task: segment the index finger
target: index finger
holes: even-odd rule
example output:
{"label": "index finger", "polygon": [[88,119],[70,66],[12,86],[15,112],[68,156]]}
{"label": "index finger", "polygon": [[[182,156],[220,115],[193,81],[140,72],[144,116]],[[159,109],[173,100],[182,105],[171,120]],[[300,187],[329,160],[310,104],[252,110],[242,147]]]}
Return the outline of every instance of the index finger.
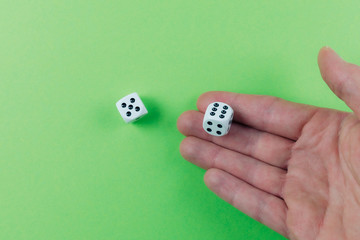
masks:
{"label": "index finger", "polygon": [[197,104],[199,111],[204,112],[209,104],[216,101],[224,102],[230,105],[234,110],[234,120],[240,123],[250,126],[254,128],[288,138],[294,140],[298,139],[304,126],[315,114],[318,108],[308,105],[290,102],[277,97],[269,96],[255,95],[241,94],[229,92],[213,91],[215,92],[206,92],[199,97]]}

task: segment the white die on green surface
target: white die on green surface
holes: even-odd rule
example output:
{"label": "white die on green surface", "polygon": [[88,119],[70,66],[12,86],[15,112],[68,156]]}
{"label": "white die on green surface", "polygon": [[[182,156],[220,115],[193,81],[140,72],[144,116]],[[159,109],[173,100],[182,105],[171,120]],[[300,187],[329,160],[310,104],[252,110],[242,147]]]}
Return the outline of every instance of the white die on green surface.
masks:
{"label": "white die on green surface", "polygon": [[220,102],[214,102],[210,104],[209,105],[206,110],[203,121],[203,129],[209,134],[216,136],[223,136],[227,134],[229,132],[233,117],[234,112],[233,110],[228,104]]}
{"label": "white die on green surface", "polygon": [[117,102],[116,105],[117,108],[125,122],[128,123],[135,121],[139,119],[148,113],[148,112],[140,98],[136,92],[134,92],[124,97]]}

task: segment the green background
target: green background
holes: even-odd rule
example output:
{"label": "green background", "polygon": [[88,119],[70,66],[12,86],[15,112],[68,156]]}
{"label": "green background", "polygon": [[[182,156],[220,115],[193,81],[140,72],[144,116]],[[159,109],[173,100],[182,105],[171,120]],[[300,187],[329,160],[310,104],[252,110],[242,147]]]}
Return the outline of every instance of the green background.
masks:
{"label": "green background", "polygon": [[[246,93],[274,95],[293,101],[346,110],[346,106],[334,96],[321,79],[317,65],[317,53],[322,46],[329,45],[339,52],[346,60],[360,64],[360,32],[359,1],[264,1],[204,1],[115,0],[103,1],[68,0],[56,1],[32,1],[0,0],[0,239],[189,239],[284,239],[280,235],[248,217],[214,195],[203,183],[203,170],[183,160],[177,148],[183,138],[176,128],[176,120],[183,111],[196,108],[196,99],[201,93],[211,90],[222,90]],[[114,104],[117,100],[134,91],[138,92],[150,112],[137,123],[125,125]]]}

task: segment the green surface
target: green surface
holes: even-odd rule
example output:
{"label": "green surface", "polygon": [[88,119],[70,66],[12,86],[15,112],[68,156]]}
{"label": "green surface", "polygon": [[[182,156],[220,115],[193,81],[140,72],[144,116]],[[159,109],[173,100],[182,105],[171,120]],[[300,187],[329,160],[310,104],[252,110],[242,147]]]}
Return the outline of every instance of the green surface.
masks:
{"label": "green surface", "polygon": [[[223,1],[136,1],[73,1],[26,1],[0,0],[0,239],[47,239],[279,239],[283,237],[248,217],[220,199],[207,189],[203,182],[203,170],[183,160],[177,148],[183,137],[176,130],[176,119],[183,111],[196,108],[195,101],[200,94],[210,89],[279,96],[289,100],[346,110],[346,106],[332,94],[321,79],[317,65],[317,52],[324,44],[333,47],[347,60],[360,64],[360,32],[359,1],[241,1],[237,0]],[[126,125],[122,120],[115,106],[117,100],[134,91],[138,92],[149,110],[149,115],[134,124]]]}

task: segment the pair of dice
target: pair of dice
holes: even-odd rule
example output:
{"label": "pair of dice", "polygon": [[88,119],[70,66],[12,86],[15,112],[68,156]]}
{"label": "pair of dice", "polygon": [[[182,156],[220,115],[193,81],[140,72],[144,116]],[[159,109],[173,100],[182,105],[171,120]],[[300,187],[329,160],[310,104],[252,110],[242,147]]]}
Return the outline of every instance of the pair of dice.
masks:
{"label": "pair of dice", "polygon": [[[203,129],[209,134],[216,136],[221,136],[226,135],[229,131],[232,122],[233,116],[233,109],[228,105],[224,103],[220,102],[214,102],[209,105],[206,110],[203,121]],[[132,93],[119,100],[116,104],[117,108],[125,122],[127,123],[135,121],[139,119],[148,113],[148,112],[140,98],[137,93]]]}

